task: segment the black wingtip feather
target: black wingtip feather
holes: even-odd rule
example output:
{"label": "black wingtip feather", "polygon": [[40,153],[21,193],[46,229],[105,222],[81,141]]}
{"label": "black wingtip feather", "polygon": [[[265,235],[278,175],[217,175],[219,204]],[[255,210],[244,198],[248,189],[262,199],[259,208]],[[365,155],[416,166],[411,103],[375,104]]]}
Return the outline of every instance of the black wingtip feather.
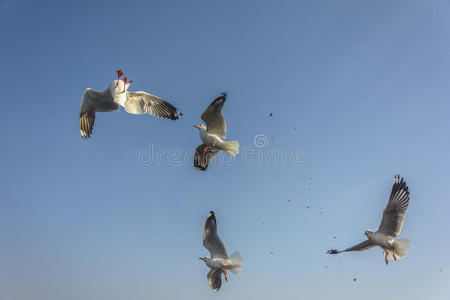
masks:
{"label": "black wingtip feather", "polygon": [[222,104],[226,101],[227,97],[227,93],[225,92],[221,93],[210,105],[211,106],[219,106],[217,105]]}
{"label": "black wingtip feather", "polygon": [[195,166],[196,169],[202,171],[206,171],[207,169],[207,167],[197,166]]}
{"label": "black wingtip feather", "polygon": [[81,135],[83,140],[88,139],[91,137],[93,129],[95,122],[95,112],[93,111],[86,111],[88,112],[80,113],[80,120],[79,118],[80,124],[80,130],[85,133]]}

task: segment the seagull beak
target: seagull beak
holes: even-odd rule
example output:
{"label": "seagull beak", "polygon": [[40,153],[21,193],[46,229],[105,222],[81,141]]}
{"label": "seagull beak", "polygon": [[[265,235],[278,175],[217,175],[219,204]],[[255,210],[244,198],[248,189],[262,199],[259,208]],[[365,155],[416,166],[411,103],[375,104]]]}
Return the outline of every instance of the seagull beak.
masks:
{"label": "seagull beak", "polygon": [[197,128],[201,128],[200,127],[199,125],[193,125],[193,127]]}

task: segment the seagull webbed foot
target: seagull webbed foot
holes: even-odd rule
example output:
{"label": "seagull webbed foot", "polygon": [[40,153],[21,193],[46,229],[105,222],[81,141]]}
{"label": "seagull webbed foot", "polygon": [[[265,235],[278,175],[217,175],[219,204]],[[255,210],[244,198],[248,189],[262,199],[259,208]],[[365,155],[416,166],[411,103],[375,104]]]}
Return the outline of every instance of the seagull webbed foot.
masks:
{"label": "seagull webbed foot", "polygon": [[208,149],[213,149],[213,147],[207,146],[205,146],[203,150],[204,153],[206,153]]}

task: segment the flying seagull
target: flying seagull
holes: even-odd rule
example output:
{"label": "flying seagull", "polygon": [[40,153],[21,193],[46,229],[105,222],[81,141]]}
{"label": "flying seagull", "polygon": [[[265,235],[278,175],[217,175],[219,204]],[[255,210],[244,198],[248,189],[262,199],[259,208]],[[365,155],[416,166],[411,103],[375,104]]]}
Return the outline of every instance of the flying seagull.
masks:
{"label": "flying seagull", "polygon": [[210,258],[206,257],[198,258],[205,262],[207,266],[211,269],[207,275],[208,282],[210,286],[214,291],[218,291],[220,289],[222,281],[221,276],[223,272],[225,277],[225,281],[227,281],[227,268],[234,274],[239,274],[242,269],[242,260],[238,251],[234,252],[229,258],[227,252],[227,251],[223,243],[217,233],[217,225],[215,216],[213,211],[210,212],[204,226],[203,237],[203,246],[208,249],[210,253]]}
{"label": "flying seagull", "polygon": [[330,250],[326,253],[335,254],[352,251],[360,251],[367,250],[374,247],[379,246],[384,249],[383,253],[386,265],[388,264],[388,259],[392,259],[396,260],[405,257],[409,250],[410,244],[410,239],[397,239],[397,237],[400,233],[408,206],[410,198],[408,187],[402,177],[400,181],[399,175],[395,175],[391,195],[386,207],[383,212],[383,216],[378,231],[374,232],[370,230],[364,231],[368,239],[352,247],[339,251],[335,249]]}
{"label": "flying seagull", "polygon": [[93,130],[96,112],[108,112],[118,110],[119,105],[124,107],[125,111],[132,114],[143,114],[147,113],[155,116],[174,120],[178,120],[178,115],[183,115],[180,111],[168,102],[158,97],[142,91],[134,92],[129,92],[128,89],[132,81],[128,81],[127,77],[120,79],[123,74],[122,70],[117,70],[117,79],[113,81],[107,89],[103,91],[98,91],[87,88],[83,94],[80,107],[80,132],[83,139],[89,139]]}
{"label": "flying seagull", "polygon": [[195,168],[205,171],[208,167],[210,160],[217,155],[223,150],[233,158],[239,151],[239,141],[226,141],[222,140],[226,137],[226,123],[222,113],[222,109],[225,103],[227,97],[227,93],[222,93],[212,102],[202,114],[201,118],[206,124],[195,125],[193,126],[199,129],[201,139],[203,144],[197,147],[194,156],[194,164]]}

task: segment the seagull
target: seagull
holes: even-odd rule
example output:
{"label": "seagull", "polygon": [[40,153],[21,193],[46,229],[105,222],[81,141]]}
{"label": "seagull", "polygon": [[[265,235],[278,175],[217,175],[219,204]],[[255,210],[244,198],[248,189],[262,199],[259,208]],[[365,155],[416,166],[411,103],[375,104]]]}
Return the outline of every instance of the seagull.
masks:
{"label": "seagull", "polygon": [[178,120],[178,115],[183,115],[180,111],[172,105],[164,100],[158,97],[142,91],[134,92],[129,92],[128,89],[133,80],[128,81],[127,77],[120,79],[123,74],[122,70],[116,70],[118,78],[112,82],[108,88],[104,91],[96,91],[88,87],[83,94],[80,107],[80,132],[83,139],[89,139],[93,130],[96,112],[108,112],[118,110],[119,105],[123,107],[128,113],[135,114],[142,114],[147,113],[155,116],[174,120]]}
{"label": "seagull", "polygon": [[227,268],[234,274],[239,274],[241,271],[243,266],[241,257],[238,251],[234,252],[229,258],[227,252],[227,251],[223,243],[217,233],[217,225],[215,216],[213,211],[210,212],[205,223],[203,234],[203,246],[209,250],[211,258],[205,257],[198,258],[205,262],[207,266],[211,269],[207,275],[208,282],[210,286],[214,291],[218,291],[220,289],[222,281],[221,276],[223,272],[225,277],[225,281],[227,281]]}
{"label": "seagull", "polygon": [[222,140],[226,137],[226,123],[222,113],[222,109],[225,103],[227,97],[227,93],[222,93],[212,102],[202,114],[201,118],[206,124],[195,125],[193,126],[199,129],[201,139],[203,144],[199,145],[196,149],[194,157],[194,164],[195,168],[204,171],[208,168],[209,163],[212,158],[219,154],[222,149],[224,151],[233,158],[239,151],[239,141],[226,141]]}
{"label": "seagull", "polygon": [[381,224],[376,232],[369,230],[365,231],[365,234],[368,239],[356,245],[341,251],[334,249],[327,251],[328,254],[335,254],[352,251],[360,251],[367,250],[374,247],[379,246],[384,249],[383,254],[387,266],[390,258],[396,260],[405,257],[409,250],[410,244],[410,239],[397,239],[397,237],[401,231],[405,216],[409,203],[410,197],[407,185],[403,178],[400,179],[399,175],[395,175],[394,178],[392,190],[389,200],[385,209],[384,208]]}

